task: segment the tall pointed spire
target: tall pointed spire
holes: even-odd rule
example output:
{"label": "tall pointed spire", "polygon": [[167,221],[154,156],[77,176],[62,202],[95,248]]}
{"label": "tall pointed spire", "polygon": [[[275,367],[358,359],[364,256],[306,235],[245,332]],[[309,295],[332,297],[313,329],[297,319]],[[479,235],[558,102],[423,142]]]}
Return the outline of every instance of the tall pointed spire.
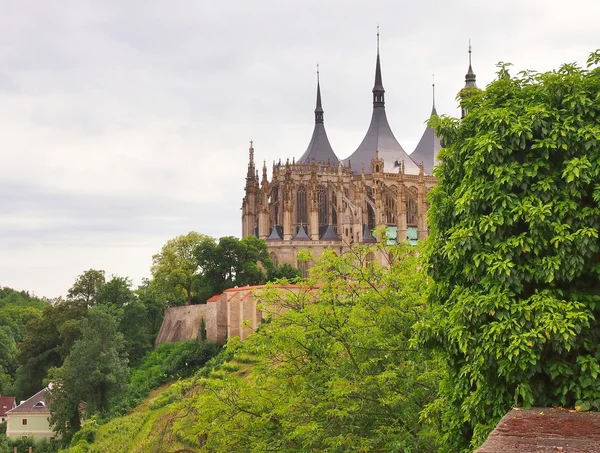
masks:
{"label": "tall pointed spire", "polygon": [[321,99],[320,84],[320,75],[319,66],[317,63],[317,95],[315,113],[315,123],[323,123],[323,115],[324,111],[322,107]]}
{"label": "tall pointed spire", "polygon": [[344,160],[346,166],[351,160],[355,165],[354,169],[363,168],[366,173],[371,173],[373,159],[384,160],[383,173],[396,172],[397,162],[406,161],[406,174],[418,174],[419,168],[411,159],[396,139],[387,120],[384,98],[385,91],[383,87],[379,49],[379,25],[377,31],[377,53],[375,79],[375,84],[373,90],[373,105],[371,122],[363,140],[353,154]]}
{"label": "tall pointed spire", "polygon": [[373,107],[385,107],[385,100],[384,95],[385,91],[383,87],[381,69],[379,47],[380,34],[379,31],[379,24],[377,27],[377,53],[376,64],[375,83],[372,91],[373,93]]}
{"label": "tall pointed spire", "polygon": [[247,179],[250,178],[254,177],[255,173],[254,152],[253,144],[253,140],[250,140],[249,155],[248,171],[247,175]]}
{"label": "tall pointed spire", "polygon": [[437,114],[435,102],[435,82],[434,75],[432,75],[432,109],[431,116],[437,116]]}
{"label": "tall pointed spire", "polygon": [[465,88],[477,88],[476,81],[476,76],[472,68],[472,50],[471,41],[469,38],[469,45],[468,49],[469,59],[469,66],[468,71],[465,77]]}
{"label": "tall pointed spire", "polygon": [[325,130],[323,117],[324,112],[322,105],[320,87],[320,74],[319,65],[317,65],[317,86],[316,107],[314,111],[315,115],[315,124],[312,137],[307,149],[297,161],[297,163],[305,164],[314,162],[317,163],[325,164],[329,161],[336,165],[338,164],[339,160],[335,154],[330,144]]}
{"label": "tall pointed spire", "polygon": [[[434,167],[437,163],[437,155],[441,147],[440,139],[437,136],[434,129],[427,125],[423,134],[414,151],[409,155],[413,162],[418,163],[420,167],[419,172],[423,171],[426,174],[431,175]],[[437,115],[435,103],[435,83],[433,79],[432,88],[432,109],[431,116]]]}

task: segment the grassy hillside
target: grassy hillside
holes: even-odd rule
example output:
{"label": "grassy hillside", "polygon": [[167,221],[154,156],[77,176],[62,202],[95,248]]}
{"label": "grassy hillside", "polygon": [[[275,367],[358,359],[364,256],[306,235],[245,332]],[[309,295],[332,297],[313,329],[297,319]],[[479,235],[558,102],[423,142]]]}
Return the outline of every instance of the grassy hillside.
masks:
{"label": "grassy hillside", "polygon": [[[232,357],[227,351],[223,351],[198,372],[196,376],[165,385],[152,392],[146,400],[128,414],[111,420],[107,424],[99,425],[95,419],[86,421],[82,429],[75,437],[70,448],[60,453],[127,453],[153,453],[197,451],[199,445],[179,436],[173,429],[173,422],[190,421],[192,416],[190,412],[182,411],[182,407],[187,406],[203,393],[203,383],[208,379],[219,379],[227,375],[229,370],[233,370],[238,367],[234,358],[227,363],[222,363]],[[243,370],[236,374],[240,376],[249,372],[249,364],[243,364]]]}

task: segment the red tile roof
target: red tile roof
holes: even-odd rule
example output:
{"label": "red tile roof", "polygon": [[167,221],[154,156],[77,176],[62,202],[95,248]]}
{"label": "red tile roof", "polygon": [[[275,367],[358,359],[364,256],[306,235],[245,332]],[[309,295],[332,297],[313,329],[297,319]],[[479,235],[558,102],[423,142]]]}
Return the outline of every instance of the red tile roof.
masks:
{"label": "red tile roof", "polygon": [[7,396],[0,396],[0,417],[4,417],[7,411],[8,411],[12,409],[17,406],[16,405],[15,397]]}

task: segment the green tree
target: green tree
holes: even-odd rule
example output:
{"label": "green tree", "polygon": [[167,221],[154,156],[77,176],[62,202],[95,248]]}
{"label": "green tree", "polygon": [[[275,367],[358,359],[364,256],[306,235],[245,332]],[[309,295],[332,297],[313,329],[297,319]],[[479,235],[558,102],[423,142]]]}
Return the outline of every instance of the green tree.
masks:
{"label": "green tree", "polygon": [[135,291],[139,301],[143,304],[146,309],[148,320],[148,330],[151,337],[155,338],[162,324],[165,309],[167,306],[167,297],[157,286],[155,282],[145,278]]}
{"label": "green tree", "polygon": [[446,118],[432,120],[445,144],[436,173],[439,181],[429,197],[431,236],[428,248],[429,271],[435,282],[430,304],[435,317],[428,327],[427,341],[444,351],[451,374],[442,387],[446,428],[453,449],[472,448],[482,442],[499,419],[514,405],[567,406],[579,409],[600,409],[600,356],[597,344],[600,339],[600,267],[599,263],[600,191],[600,55],[600,50],[591,55],[587,71],[571,63],[548,73],[525,72],[510,78],[505,64],[500,66],[499,76],[484,92],[472,94],[466,101],[469,113],[462,121]]}
{"label": "green tree", "polygon": [[72,304],[64,301],[55,305],[45,307],[40,318],[32,319],[27,323],[22,341],[17,346],[17,356],[18,368],[16,374],[16,396],[20,399],[25,399],[43,388],[42,382],[51,367],[60,367],[67,356],[73,344],[81,336],[80,323],[88,309],[80,304]]}
{"label": "green tree", "polygon": [[54,383],[50,391],[51,422],[56,426],[56,432],[60,433],[67,442],[80,427],[80,402],[84,401],[87,405],[86,412],[90,414],[107,412],[110,408],[110,404],[121,396],[125,390],[129,371],[123,336],[118,330],[118,322],[106,307],[96,307],[89,310],[86,318],[81,322],[82,337],[75,342],[68,356],[60,368],[53,368],[49,373],[49,380]]}
{"label": "green tree", "polygon": [[[339,256],[327,251],[322,260],[312,268],[310,278],[302,284],[298,292],[274,289],[261,293],[263,311],[270,320],[242,344],[230,339],[227,349],[235,352],[233,360],[200,384],[204,390],[199,396],[182,401],[172,419],[183,419],[172,426],[173,435],[190,443],[205,438],[207,451],[391,451],[434,452],[439,447],[438,439],[429,418],[420,419],[421,409],[435,398],[440,369],[434,357],[413,347],[413,326],[425,316],[425,298],[431,281],[423,273],[418,249],[403,245],[396,247],[355,247],[352,253]],[[381,253],[389,258],[389,268],[367,261],[370,252]],[[193,414],[186,421],[184,414]]]}
{"label": "green tree", "polygon": [[195,252],[203,279],[205,298],[236,286],[257,285],[263,284],[267,281],[285,277],[295,278],[298,274],[290,265],[276,268],[268,253],[266,242],[251,235],[240,240],[230,236],[220,238],[217,244],[212,238],[202,241],[197,247]]}
{"label": "green tree", "polygon": [[49,306],[49,301],[36,298],[23,291],[18,291],[5,287],[0,287],[0,394],[8,394],[13,395],[15,390],[14,385],[15,374],[18,366],[18,360],[17,345],[22,339],[25,333],[26,324],[30,321],[37,319],[41,316],[43,308]]}
{"label": "green tree", "polygon": [[105,272],[102,270],[89,269],[78,276],[74,284],[68,291],[67,300],[73,303],[81,304],[86,307],[93,306],[96,302],[101,289],[105,283]]}
{"label": "green tree", "polygon": [[202,241],[213,240],[209,237],[193,231],[170,240],[164,245],[159,253],[153,256],[153,264],[151,270],[155,285],[168,296],[170,303],[180,304],[183,302],[187,305],[191,304],[195,295],[194,290],[198,285],[199,271],[199,265],[193,252]]}
{"label": "green tree", "polygon": [[98,305],[112,306],[118,308],[122,308],[135,301],[136,298],[135,293],[131,290],[132,283],[130,279],[126,277],[122,277],[113,275],[110,280],[100,286],[95,297],[95,300]]}

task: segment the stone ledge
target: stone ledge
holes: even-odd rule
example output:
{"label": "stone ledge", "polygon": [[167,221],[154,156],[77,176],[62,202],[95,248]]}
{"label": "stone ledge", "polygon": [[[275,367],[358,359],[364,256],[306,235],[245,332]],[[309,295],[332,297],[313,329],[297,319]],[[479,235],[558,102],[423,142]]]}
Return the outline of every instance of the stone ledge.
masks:
{"label": "stone ledge", "polygon": [[600,453],[600,413],[592,412],[580,412],[559,408],[541,408],[521,409],[515,408],[504,416],[483,445],[475,453],[534,453],[560,452],[565,453]]}

